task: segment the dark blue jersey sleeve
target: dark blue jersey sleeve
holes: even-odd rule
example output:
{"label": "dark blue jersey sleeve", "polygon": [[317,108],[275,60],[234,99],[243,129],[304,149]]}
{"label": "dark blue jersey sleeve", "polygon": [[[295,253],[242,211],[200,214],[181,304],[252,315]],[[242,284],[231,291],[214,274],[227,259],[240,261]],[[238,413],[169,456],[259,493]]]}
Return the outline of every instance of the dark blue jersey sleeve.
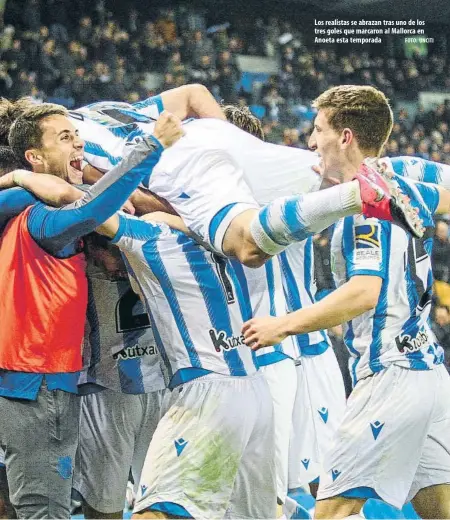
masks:
{"label": "dark blue jersey sleeve", "polygon": [[83,198],[76,202],[61,208],[53,208],[41,203],[34,206],[30,212],[28,222],[28,229],[35,240],[43,249],[57,257],[65,257],[75,253],[79,239],[84,235],[91,232],[115,213],[123,204],[144,179],[150,175],[161,155],[163,148],[159,142],[152,137],[146,137],[143,141],[136,145],[127,157],[103,177],[87,192]]}

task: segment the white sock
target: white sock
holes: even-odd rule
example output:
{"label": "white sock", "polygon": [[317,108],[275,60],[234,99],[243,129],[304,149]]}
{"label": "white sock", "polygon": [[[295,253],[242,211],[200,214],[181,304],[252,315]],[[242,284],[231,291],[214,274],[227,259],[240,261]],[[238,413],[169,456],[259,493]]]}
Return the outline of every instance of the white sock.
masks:
{"label": "white sock", "polygon": [[315,234],[325,229],[335,222],[344,217],[356,214],[361,212],[361,202],[359,184],[356,180],[318,192],[292,197],[276,199],[261,209],[251,224],[251,233],[258,247],[267,254],[274,255],[279,253],[287,247],[290,243],[302,241]]}

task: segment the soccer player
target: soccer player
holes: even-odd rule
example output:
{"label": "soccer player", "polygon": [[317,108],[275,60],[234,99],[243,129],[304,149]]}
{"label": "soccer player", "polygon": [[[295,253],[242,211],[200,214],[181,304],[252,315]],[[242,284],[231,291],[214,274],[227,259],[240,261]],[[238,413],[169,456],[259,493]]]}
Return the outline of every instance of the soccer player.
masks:
{"label": "soccer player", "polygon": [[[322,459],[330,444],[332,436],[342,419],[346,404],[346,397],[342,374],[326,331],[320,330],[304,334],[293,336],[296,352],[297,387],[293,411],[292,427],[289,450],[289,490],[309,486],[312,494],[316,496]],[[279,255],[282,268],[285,293],[289,312],[294,312],[300,309],[309,307],[315,303],[314,259],[312,237],[303,242],[291,245]]]}
{"label": "soccer player", "polygon": [[[296,354],[292,338],[288,338],[272,347],[262,348],[256,352],[258,364],[268,384],[273,401],[274,415],[274,437],[277,486],[277,499],[280,506],[285,503],[288,487],[289,440],[291,432],[294,402],[297,386],[297,377],[293,359]],[[242,289],[251,306],[252,316],[284,316],[287,310],[283,287],[281,267],[277,257],[266,262],[262,267],[255,269],[248,268],[236,260],[232,260],[233,267],[237,275]]]}
{"label": "soccer player", "polygon": [[[277,468],[277,495],[280,503],[286,504],[288,490],[310,485],[316,493],[318,484],[314,482],[319,476],[321,458],[331,434],[340,422],[345,405],[345,394],[341,373],[327,336],[325,332],[315,332],[308,335],[287,338],[278,345],[257,350],[258,362],[269,384],[274,404],[276,462]],[[241,283],[248,291],[254,317],[285,315],[287,309],[293,311],[312,304],[315,291],[313,272],[312,237],[303,242],[291,245],[281,254],[265,264],[266,284],[254,276],[254,270],[234,264],[236,272],[242,272]],[[263,138],[261,122],[244,107],[224,106],[223,109],[228,121],[256,137]]]}
{"label": "soccer player", "polygon": [[159,356],[151,328],[149,317],[136,293],[132,290],[120,251],[95,232],[85,237],[89,294],[86,329],[83,348],[84,367],[79,380],[79,391],[82,395],[80,427],[80,438],[76,461],[73,486],[83,498],[83,511],[86,518],[122,518],[130,466],[137,487],[149,444],[159,420],[162,401],[166,386],[162,375]]}
{"label": "soccer player", "polygon": [[[146,313],[139,309],[140,303],[127,281],[126,268],[122,269],[126,279],[114,280],[107,273],[107,264],[114,260],[104,247],[92,247],[93,243],[100,244],[99,238],[88,240],[88,283],[89,290],[88,325],[84,348],[85,369],[80,376],[80,391],[84,394],[82,399],[80,429],[80,446],[77,453],[74,487],[82,495],[84,512],[86,517],[121,516],[128,475],[128,468],[132,465],[134,480],[138,480],[148,445],[159,418],[159,410],[165,385],[162,377],[153,337]],[[177,109],[183,117],[191,114],[214,115],[215,101],[213,107],[209,108],[211,95],[204,87],[195,85],[178,89],[163,95],[165,104]],[[36,106],[27,98],[11,103],[4,99],[0,105],[1,119],[0,129],[6,133],[8,123],[27,109]],[[148,191],[136,190],[131,199],[136,210],[141,213],[155,208],[155,200]],[[79,182],[79,176],[74,176],[68,180]],[[93,431],[101,432],[101,437],[93,435]],[[129,411],[125,421],[124,408]],[[97,266],[93,266],[95,257]],[[120,422],[123,428],[117,427]]]}
{"label": "soccer player", "polygon": [[[301,334],[347,322],[345,337],[346,344],[354,360],[352,366],[355,388],[349,399],[343,420],[324,459],[315,513],[317,518],[343,518],[357,514],[369,497],[380,498],[400,509],[411,498],[418,515],[427,518],[449,518],[450,512],[450,407],[447,397],[450,390],[450,378],[442,364],[443,351],[436,341],[428,322],[432,288],[431,258],[433,213],[449,212],[450,194],[440,187],[413,183],[397,178],[403,189],[412,197],[427,229],[422,239],[416,239],[389,223],[362,217],[346,217],[337,226],[332,241],[332,265],[338,289],[318,303],[284,317],[250,320],[243,329],[246,342],[254,348],[280,341],[288,334]],[[325,175],[333,177],[344,171],[344,181],[351,180],[363,158],[378,156],[385,131],[378,133],[373,123],[388,104],[382,93],[370,87],[344,86],[328,90],[315,101],[318,111],[309,145],[321,155]]]}
{"label": "soccer player", "polygon": [[[0,415],[5,418],[0,425],[0,443],[4,448],[12,504],[22,518],[34,516],[69,517],[72,465],[78,438],[79,405],[76,384],[81,364],[81,344],[87,296],[84,256],[81,251],[80,237],[92,230],[118,209],[159,159],[164,145],[168,146],[182,134],[179,121],[166,114],[157,125],[154,138],[147,138],[122,162],[76,203],[57,209],[38,203],[30,207],[37,200],[29,194],[28,200],[18,198],[13,189],[0,192],[0,222],[18,213],[6,226],[0,239],[0,284],[3,297],[0,303],[0,314],[5,325],[0,344]],[[63,179],[77,179],[83,150],[83,143],[61,107],[53,105],[42,105],[30,109],[17,120],[11,129],[10,142],[17,156],[27,160],[35,172],[44,173],[57,171]],[[45,176],[25,172],[12,174],[13,182],[27,186],[36,180],[39,185]]]}
{"label": "soccer player", "polygon": [[135,510],[142,517],[222,518],[226,515],[243,518],[273,518],[276,510],[276,493],[273,442],[272,402],[266,380],[260,375],[254,353],[243,344],[240,332],[243,323],[252,313],[250,303],[241,288],[236,272],[227,260],[207,250],[183,232],[170,229],[167,225],[147,222],[121,214],[105,223],[99,231],[109,236],[125,255],[128,272],[148,308],[157,345],[164,364],[168,386],[172,391],[165,412],[152,439],[141,478]]}
{"label": "soccer player", "polygon": [[[160,163],[149,178],[147,186],[151,191],[169,202],[195,235],[220,254],[233,257],[250,267],[260,266],[269,258],[285,249],[290,243],[304,239],[303,229],[314,232],[316,228],[309,228],[309,219],[315,216],[314,208],[325,208],[325,228],[334,221],[334,211],[354,211],[355,186],[341,186],[334,192],[309,194],[305,197],[292,195],[309,191],[321,181],[311,170],[300,170],[298,165],[315,163],[312,155],[307,152],[266,143],[215,117],[188,121],[184,124],[185,138],[164,154]],[[86,141],[85,158],[93,167],[106,172],[125,155],[130,144],[139,140],[142,133],[151,131],[155,106],[161,110],[161,102],[152,99],[127,107],[122,104],[98,103],[72,113],[73,121]],[[391,212],[388,204],[384,205],[386,212],[378,215],[395,221],[417,233],[414,215],[409,213],[402,200],[390,191],[374,174],[371,182],[381,182],[377,190],[384,190],[385,203],[393,194],[392,203],[399,208]],[[373,199],[365,201],[365,205],[378,206],[377,212],[381,206]],[[274,201],[274,193],[290,196]],[[359,176],[359,182],[368,183],[367,177]],[[259,205],[269,202],[268,207],[261,210]]]}

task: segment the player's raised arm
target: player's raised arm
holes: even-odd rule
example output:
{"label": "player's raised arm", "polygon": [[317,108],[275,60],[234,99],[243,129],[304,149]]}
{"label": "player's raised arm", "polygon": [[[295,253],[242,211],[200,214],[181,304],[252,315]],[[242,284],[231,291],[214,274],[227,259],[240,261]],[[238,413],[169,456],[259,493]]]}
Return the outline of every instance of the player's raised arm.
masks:
{"label": "player's raised arm", "polygon": [[[175,211],[168,202],[149,191],[139,188],[130,195],[129,201],[134,208],[137,215],[142,215],[153,212],[167,212],[175,214]],[[83,181],[87,184],[92,185],[94,184],[103,177],[104,173],[90,165],[87,165],[83,171]]]}
{"label": "player's raised arm", "polygon": [[[191,117],[203,118],[207,117],[220,119],[225,121],[226,118],[220,106],[206,87],[199,84],[189,84],[163,92],[159,95],[149,100],[159,98],[157,101],[161,104],[164,109],[174,114],[182,120]],[[148,99],[134,104],[134,107],[145,112],[145,105],[150,103]]]}

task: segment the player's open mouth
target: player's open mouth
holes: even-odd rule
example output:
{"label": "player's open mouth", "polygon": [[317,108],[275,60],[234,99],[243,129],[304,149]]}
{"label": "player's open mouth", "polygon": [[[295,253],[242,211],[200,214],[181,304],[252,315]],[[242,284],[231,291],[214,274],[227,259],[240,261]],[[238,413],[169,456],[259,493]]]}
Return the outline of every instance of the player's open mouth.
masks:
{"label": "player's open mouth", "polygon": [[83,158],[82,156],[78,156],[70,161],[70,166],[76,170],[80,171],[81,173],[82,169],[82,162]]}

